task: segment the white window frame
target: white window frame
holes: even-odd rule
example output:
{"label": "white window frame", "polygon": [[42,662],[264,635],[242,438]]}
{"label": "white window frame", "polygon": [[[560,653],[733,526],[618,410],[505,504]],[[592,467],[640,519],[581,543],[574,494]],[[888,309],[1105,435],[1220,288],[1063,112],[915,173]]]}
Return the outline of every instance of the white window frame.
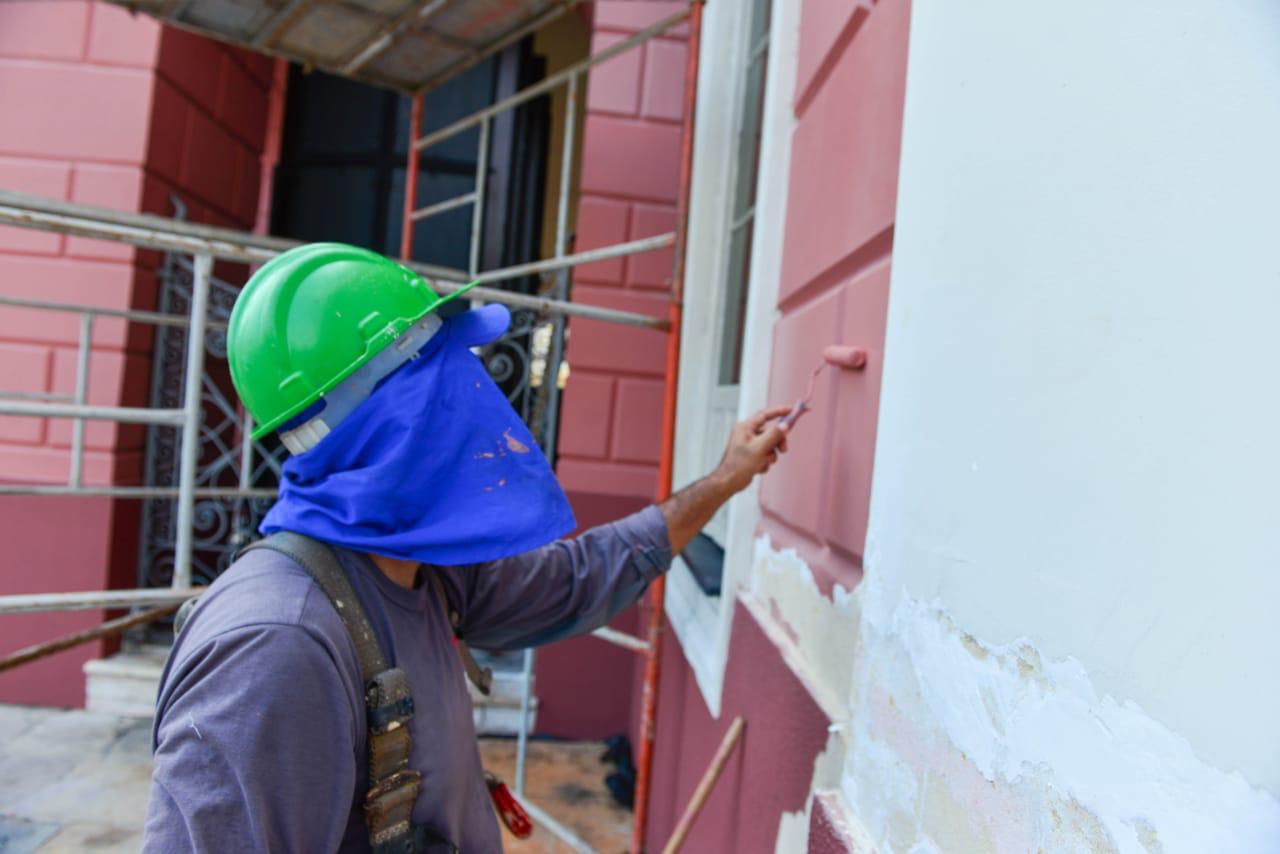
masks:
{"label": "white window frame", "polygon": [[[799,4],[772,0],[761,140],[740,379],[734,400],[726,398],[733,390],[718,384],[725,282],[736,159],[724,153],[736,151],[745,69],[750,11],[746,3],[708,3],[704,8],[699,76],[677,414],[674,474],[677,489],[708,473],[717,463],[727,437],[727,426],[766,406],[782,252],[794,116],[792,108],[798,50]],[[720,597],[705,595],[684,562],[678,556],[668,578],[665,600],[667,615],[711,714],[718,718],[736,594],[748,578],[755,532],[760,518],[757,485],[753,485],[727,505],[710,527],[726,550]]]}

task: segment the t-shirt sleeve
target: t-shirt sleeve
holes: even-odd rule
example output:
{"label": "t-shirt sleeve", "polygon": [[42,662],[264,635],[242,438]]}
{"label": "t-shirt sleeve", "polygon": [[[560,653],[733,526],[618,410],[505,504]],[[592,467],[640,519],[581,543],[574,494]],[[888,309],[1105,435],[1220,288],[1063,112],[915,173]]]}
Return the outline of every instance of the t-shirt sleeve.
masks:
{"label": "t-shirt sleeve", "polygon": [[638,599],[651,580],[669,568],[672,558],[665,518],[655,505],[617,521],[591,529],[575,538],[559,541],[531,552],[483,564],[446,570],[452,577],[450,587],[461,592],[459,633],[469,644],[484,649],[514,649],[546,643],[599,628]]}
{"label": "t-shirt sleeve", "polygon": [[305,627],[270,623],[226,631],[188,651],[166,677],[157,708],[152,792],[146,822],[144,848],[146,852],[217,851],[317,852],[338,850],[350,814],[356,785],[355,734],[356,721],[352,701],[328,649]]}

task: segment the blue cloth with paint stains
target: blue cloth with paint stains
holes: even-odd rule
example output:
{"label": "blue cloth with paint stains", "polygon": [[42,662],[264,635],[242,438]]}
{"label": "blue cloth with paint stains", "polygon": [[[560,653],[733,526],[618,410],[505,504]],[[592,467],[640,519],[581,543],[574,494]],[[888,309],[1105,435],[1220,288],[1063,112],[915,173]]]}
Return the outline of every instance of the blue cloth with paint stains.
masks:
{"label": "blue cloth with paint stains", "polygon": [[286,529],[350,549],[443,566],[461,565],[495,560],[529,551],[566,535],[576,527],[572,510],[543,453],[471,348],[493,339],[492,319],[475,310],[450,318],[413,359],[397,370],[313,449],[285,461],[278,500],[259,526],[264,534]]}

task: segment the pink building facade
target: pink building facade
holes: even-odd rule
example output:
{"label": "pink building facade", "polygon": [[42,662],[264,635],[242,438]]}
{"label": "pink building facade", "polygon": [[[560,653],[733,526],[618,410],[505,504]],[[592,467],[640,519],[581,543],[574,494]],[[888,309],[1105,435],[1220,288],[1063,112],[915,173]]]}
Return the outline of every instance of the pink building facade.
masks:
{"label": "pink building facade", "polygon": [[[861,572],[891,250],[908,6],[895,1],[842,9],[812,2],[797,10],[776,10],[768,55],[769,91],[786,82],[786,98],[764,98],[762,175],[785,165],[790,179],[772,184],[774,214],[760,220],[746,318],[740,404],[791,401],[827,343],[849,343],[867,350],[871,361],[860,374],[825,372],[818,387],[819,407],[802,421],[786,462],[737,503],[755,508],[753,532],[810,559],[824,591],[855,585]],[[33,103],[58,103],[40,122],[5,122],[0,131],[0,176],[5,187],[123,210],[172,215],[171,194],[182,197],[189,220],[249,230],[265,222],[260,210],[272,93],[283,84],[268,60],[93,2],[6,4],[0,35],[0,115],[27,115]],[[742,714],[748,732],[689,840],[690,850],[770,851],[784,815],[807,809],[813,767],[833,719],[788,657],[786,621],[749,601],[750,570],[730,546],[716,611],[725,628],[713,699],[689,660],[694,636],[674,626],[665,643],[649,839],[669,834],[729,719]],[[579,250],[664,233],[675,225],[687,32],[683,26],[593,70],[587,91],[576,236]],[[656,333],[577,319],[570,324],[558,472],[584,526],[605,521],[647,504],[656,492],[665,337]],[[6,498],[4,593],[127,587],[135,582],[137,511],[126,500]],[[153,308],[158,255],[89,241],[5,228],[0,234],[0,273],[6,294],[117,308]],[[641,662],[631,654],[587,638],[545,648],[538,658],[539,729],[548,734],[592,738],[638,728]],[[74,385],[75,322],[41,313],[2,309],[3,386],[20,391],[67,393]],[[584,266],[574,272],[575,301],[665,316],[672,256],[666,251]],[[101,320],[94,339],[91,403],[144,405],[150,366],[150,338]],[[69,426],[37,419],[3,419],[0,469],[9,481],[64,482],[68,466]],[[83,702],[82,664],[111,650],[97,643],[0,678],[0,695],[8,701],[77,705]],[[711,14],[705,27],[700,107],[731,104],[719,119],[730,147],[743,112],[732,104],[748,33],[726,41],[734,23]],[[143,430],[95,425],[88,430],[87,483],[139,483]],[[590,17],[594,52],[679,9],[679,3],[597,2]],[[9,647],[97,623],[102,612],[7,618],[0,635]],[[697,278],[727,241],[696,243],[688,287],[693,301],[721,284]],[[694,312],[683,356],[686,372],[709,359],[696,329],[724,307],[709,302],[705,318]],[[708,426],[691,447],[722,445],[729,418]],[[718,197],[695,185],[694,219],[707,220]],[[719,39],[722,58],[735,54],[723,76],[707,62],[707,39]],[[689,474],[715,463],[713,452],[681,461]],[[617,628],[639,632],[639,613],[619,618]],[[681,420],[698,411],[682,396]]]}
{"label": "pink building facade", "polygon": [[[71,0],[65,3],[17,2],[0,7],[0,170],[4,188],[126,211],[173,215],[172,193],[185,202],[190,221],[247,229],[255,225],[273,62],[179,31],[105,3]],[[0,521],[7,547],[0,582],[5,593],[90,590],[136,585],[139,503],[106,498],[4,497]],[[158,254],[86,239],[5,228],[0,229],[0,278],[6,296],[117,309],[154,309]],[[75,389],[78,315],[0,307],[0,386],[10,391],[67,395]],[[151,370],[150,330],[104,317],[95,322],[87,399],[90,404],[146,406]],[[70,467],[71,423],[37,418],[5,418],[0,426],[0,476],[7,482],[66,484]],[[110,650],[108,644],[94,643],[0,676],[0,696],[12,701],[80,705],[84,696],[83,663]],[[144,429],[101,422],[87,425],[83,482],[89,485],[131,485],[141,483]],[[9,649],[100,623],[102,611],[9,617],[0,626],[0,638]],[[236,269],[219,269],[234,282]]]}
{"label": "pink building facade", "polygon": [[[1276,200],[1280,193],[1275,10],[1263,1],[1221,5],[1169,0],[1160,14],[1103,4],[913,4],[908,0],[757,0],[703,6],[674,467],[676,489],[715,467],[731,424],[764,406],[795,403],[834,344],[866,354],[861,366],[826,365],[782,462],[720,512],[667,576],[653,787],[646,831],[651,851],[668,839],[723,735],[740,716],[746,727],[683,848],[693,852],[1272,850],[1280,833],[1276,596],[1275,428]],[[0,2],[0,185],[55,198],[168,215],[176,193],[194,221],[247,229],[264,226],[286,82],[279,65],[96,2]],[[579,251],[667,232],[675,222],[688,31],[682,27],[593,69],[585,98],[575,231]],[[657,492],[664,335],[577,319],[570,323],[557,471],[584,527],[642,508]],[[133,587],[137,579],[138,509],[125,500],[0,497],[0,593]],[[158,257],[113,245],[0,228],[0,288],[6,296],[120,308],[153,308]],[[583,637],[538,651],[538,730],[577,739],[638,732],[643,662],[632,653]],[[0,388],[30,395],[67,394],[75,385],[76,318],[0,307]],[[669,251],[592,264],[574,272],[574,301],[663,316],[668,308]],[[104,317],[94,327],[89,402],[144,405],[154,349],[148,335]],[[33,418],[0,418],[0,480],[55,484],[68,477],[70,427]],[[0,700],[75,706],[84,700],[83,662],[112,651],[97,643],[0,676]],[[602,49],[680,8],[681,3],[603,0],[583,6],[555,61]],[[138,483],[144,432],[97,424],[87,430],[86,483]],[[0,644],[7,650],[99,622],[102,612],[2,618]],[[615,626],[639,634],[644,609],[632,609]]]}

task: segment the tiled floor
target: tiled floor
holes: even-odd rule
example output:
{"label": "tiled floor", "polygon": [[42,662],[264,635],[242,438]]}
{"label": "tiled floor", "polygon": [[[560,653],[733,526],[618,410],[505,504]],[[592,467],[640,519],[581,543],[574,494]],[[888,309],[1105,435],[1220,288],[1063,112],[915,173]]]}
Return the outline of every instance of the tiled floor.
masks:
{"label": "tiled floor", "polygon": [[[28,852],[136,852],[140,845],[150,781],[150,722],[85,712],[0,705],[0,851],[21,854]],[[560,743],[533,741],[530,746],[526,795],[602,854],[624,851],[629,840],[631,814],[613,804],[602,782],[610,768],[600,763],[601,746],[594,743]],[[511,783],[515,759],[515,741],[485,738],[480,744],[486,767]],[[512,854],[571,850],[543,828],[536,828],[532,838],[522,842],[506,837],[506,850]]]}

